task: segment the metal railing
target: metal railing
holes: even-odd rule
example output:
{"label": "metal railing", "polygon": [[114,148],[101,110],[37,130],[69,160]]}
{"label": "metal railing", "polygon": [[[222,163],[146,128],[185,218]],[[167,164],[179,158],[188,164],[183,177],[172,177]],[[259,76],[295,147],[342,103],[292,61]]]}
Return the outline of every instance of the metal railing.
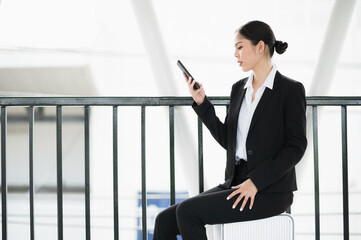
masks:
{"label": "metal railing", "polygon": [[[84,140],[85,152],[84,156],[85,170],[85,234],[86,240],[91,240],[90,209],[90,172],[89,161],[90,157],[89,136],[90,107],[99,106],[108,106],[113,108],[113,203],[114,239],[119,240],[118,175],[118,107],[123,106],[139,106],[141,111],[141,173],[142,183],[141,187],[142,199],[142,234],[143,240],[147,240],[146,181],[146,140],[145,136],[146,116],[146,107],[153,106],[165,106],[169,108],[170,187],[170,203],[175,204],[175,171],[174,132],[174,107],[179,106],[189,106],[194,101],[189,97],[0,97],[1,115],[1,165],[2,229],[2,239],[7,240],[7,189],[6,164],[7,156],[6,152],[7,136],[7,109],[16,106],[23,106],[28,107],[29,137],[29,182],[30,226],[30,239],[34,240],[34,173],[33,168],[34,160],[33,155],[34,107],[52,106],[56,108],[56,113],[57,165],[57,225],[58,239],[63,240],[63,200],[62,145],[62,124],[63,120],[62,111],[63,107],[76,106],[84,108]],[[319,168],[318,137],[318,106],[340,106],[342,110],[341,114],[342,124],[342,162],[343,184],[343,231],[344,239],[348,240],[350,235],[349,231],[348,180],[347,131],[347,106],[361,106],[361,97],[307,97],[307,105],[313,108],[313,113],[314,165],[315,199],[315,239],[320,240]],[[198,152],[199,192],[203,192],[204,188],[203,173],[203,136],[202,123],[198,117]],[[211,101],[215,106],[229,106],[229,97],[210,97]]]}

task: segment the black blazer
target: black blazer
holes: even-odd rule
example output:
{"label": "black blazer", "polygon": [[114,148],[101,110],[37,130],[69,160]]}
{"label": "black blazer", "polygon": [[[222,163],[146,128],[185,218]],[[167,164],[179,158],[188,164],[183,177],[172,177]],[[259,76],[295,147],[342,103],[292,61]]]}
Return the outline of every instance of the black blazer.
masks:
{"label": "black blazer", "polygon": [[[306,118],[305,114],[306,108],[305,90],[301,83],[282,75],[277,71],[275,77],[273,89],[266,88],[258,104],[253,116],[247,138],[246,143],[248,167],[248,175],[259,191],[270,192],[291,192],[297,190],[295,166],[301,159],[304,154],[307,145],[306,132]],[[230,97],[230,103],[225,121],[222,123],[216,115],[214,107],[207,97],[201,105],[197,105],[194,101],[192,107],[217,141],[222,146],[227,150],[227,161],[225,173],[225,180],[224,187],[230,188],[234,174],[237,126],[240,109],[246,90],[244,86],[248,78],[244,78],[233,85]]]}

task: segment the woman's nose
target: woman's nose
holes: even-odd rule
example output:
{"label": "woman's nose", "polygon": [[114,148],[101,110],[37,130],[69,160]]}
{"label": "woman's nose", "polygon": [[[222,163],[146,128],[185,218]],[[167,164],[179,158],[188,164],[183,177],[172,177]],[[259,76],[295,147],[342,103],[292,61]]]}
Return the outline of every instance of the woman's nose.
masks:
{"label": "woman's nose", "polygon": [[237,48],[234,53],[234,55],[237,59],[239,56],[239,52],[238,54]]}

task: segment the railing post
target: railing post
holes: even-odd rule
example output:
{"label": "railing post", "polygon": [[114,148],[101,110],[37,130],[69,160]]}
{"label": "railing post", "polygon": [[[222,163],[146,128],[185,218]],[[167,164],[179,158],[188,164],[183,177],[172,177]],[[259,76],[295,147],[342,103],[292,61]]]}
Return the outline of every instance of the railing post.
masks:
{"label": "railing post", "polygon": [[89,124],[89,110],[90,112],[89,106],[85,106],[84,109],[84,137],[85,145],[84,143],[85,151],[84,153],[85,157],[84,167],[85,175],[85,212],[86,240],[90,240],[91,239],[90,218],[90,145]]}
{"label": "railing post", "polygon": [[34,240],[34,236],[35,232],[34,227],[34,174],[33,163],[34,165],[33,158],[33,143],[34,117],[34,107],[30,106],[32,107],[29,107],[29,201],[30,207],[29,205],[30,211],[30,240]]}
{"label": "railing post", "polygon": [[198,155],[199,181],[199,193],[202,193],[204,190],[204,178],[203,159],[203,135],[202,122],[200,118],[198,116]]}
{"label": "railing post", "polygon": [[320,215],[319,196],[319,161],[318,156],[319,158],[318,147],[318,121],[317,106],[313,106],[313,138],[314,158],[314,177],[315,205],[315,238],[316,240],[320,240]]}
{"label": "railing post", "polygon": [[348,190],[348,159],[347,132],[347,109],[345,105],[344,104],[341,108],[341,112],[342,134],[342,160],[343,192],[343,220],[344,236],[344,240],[348,240],[349,238],[349,217]]}
{"label": "railing post", "polygon": [[118,108],[117,106],[113,106],[113,193],[114,223],[114,240],[118,240],[119,238],[119,222],[118,195]]}
{"label": "railing post", "polygon": [[174,141],[174,106],[169,106],[169,124],[170,144],[170,199],[171,205],[174,205],[175,203],[175,160]]}
{"label": "railing post", "polygon": [[2,106],[1,109],[1,184],[2,206],[2,240],[6,240],[7,238],[7,192],[6,171],[6,151],[7,129],[7,117],[6,106]]}
{"label": "railing post", "polygon": [[63,238],[63,194],[62,173],[62,106],[57,106],[56,122],[57,150],[57,207],[58,219],[57,217],[58,225],[58,240],[62,240]]}
{"label": "railing post", "polygon": [[146,113],[145,110],[145,106],[142,106],[141,109],[141,166],[142,186],[142,238],[143,240],[147,240],[147,234],[148,236],[147,227],[147,206],[146,185],[146,140],[145,136],[146,132],[145,117]]}

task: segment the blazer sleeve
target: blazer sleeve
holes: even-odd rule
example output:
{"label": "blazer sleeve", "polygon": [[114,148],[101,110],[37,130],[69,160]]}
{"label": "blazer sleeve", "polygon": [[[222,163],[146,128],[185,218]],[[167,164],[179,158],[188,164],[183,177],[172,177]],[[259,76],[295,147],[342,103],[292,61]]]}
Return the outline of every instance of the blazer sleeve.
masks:
{"label": "blazer sleeve", "polygon": [[284,105],[284,111],[285,141],[284,148],[279,151],[276,155],[271,158],[264,161],[248,175],[259,191],[278,181],[285,175],[294,168],[296,164],[300,161],[303,156],[307,146],[306,131],[306,105],[305,90],[303,86],[300,82],[291,85],[287,90],[283,105]]}
{"label": "blazer sleeve", "polygon": [[200,118],[201,120],[209,130],[212,135],[215,139],[223,148],[227,149],[228,144],[227,141],[228,116],[228,113],[225,119],[224,123],[222,123],[216,115],[214,107],[207,97],[205,97],[205,99],[203,103],[199,105],[196,104],[198,103],[193,102],[192,106],[194,110]]}

